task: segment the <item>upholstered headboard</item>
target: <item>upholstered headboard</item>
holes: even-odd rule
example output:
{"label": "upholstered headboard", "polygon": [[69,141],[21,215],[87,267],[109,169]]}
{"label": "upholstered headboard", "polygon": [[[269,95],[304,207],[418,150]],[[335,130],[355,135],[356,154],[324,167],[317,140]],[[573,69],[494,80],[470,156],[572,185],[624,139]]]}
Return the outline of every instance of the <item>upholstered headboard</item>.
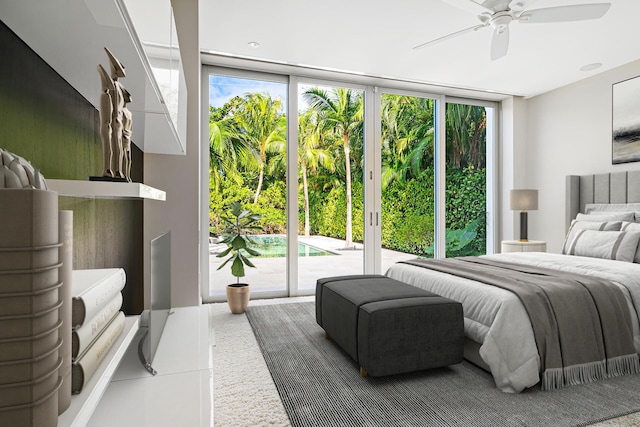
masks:
{"label": "upholstered headboard", "polygon": [[566,228],[567,230],[572,220],[576,217],[579,212],[584,213],[586,204],[613,204],[640,203],[640,171],[628,171],[622,172],[577,176],[571,175],[566,177]]}

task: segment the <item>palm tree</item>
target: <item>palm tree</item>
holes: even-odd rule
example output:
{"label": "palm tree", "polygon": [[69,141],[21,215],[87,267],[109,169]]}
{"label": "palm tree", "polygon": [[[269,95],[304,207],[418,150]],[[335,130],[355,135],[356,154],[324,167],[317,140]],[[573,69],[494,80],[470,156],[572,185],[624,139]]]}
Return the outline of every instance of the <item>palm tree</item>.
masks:
{"label": "palm tree", "polygon": [[468,165],[472,165],[476,168],[483,168],[485,163],[486,141],[486,115],[484,107],[460,104],[447,104],[446,120],[447,150],[447,157],[448,163],[457,168],[464,167]]}
{"label": "palm tree", "polygon": [[251,93],[244,96],[234,116],[242,138],[254,148],[259,171],[258,182],[253,203],[257,203],[264,180],[264,173],[267,162],[267,153],[279,153],[286,149],[286,116],[280,112],[281,106],[281,99],[272,99],[270,95],[265,93]]}
{"label": "palm tree", "polygon": [[318,119],[318,114],[316,111],[309,109],[299,116],[299,138],[298,159],[301,171],[303,185],[304,207],[305,218],[304,235],[308,237],[310,233],[309,191],[308,174],[310,172],[315,175],[321,166],[333,171],[333,156],[325,149],[321,147],[327,130],[322,128],[322,124]]}
{"label": "palm tree", "polygon": [[239,166],[245,166],[249,164],[253,156],[251,148],[241,136],[237,129],[233,115],[234,105],[237,105],[239,98],[233,98],[219,108],[210,107],[209,124],[210,179],[212,186],[212,190],[218,191],[224,177],[228,177],[240,186],[244,182],[240,171]]}
{"label": "palm tree", "polygon": [[352,225],[352,207],[350,137],[362,124],[363,118],[363,105],[361,92],[349,89],[332,87],[329,91],[315,87],[304,92],[303,97],[309,104],[311,108],[318,112],[321,120],[326,122],[340,138],[344,155],[345,169],[346,224],[345,237],[345,248],[353,248]]}
{"label": "palm tree", "polygon": [[383,188],[396,178],[405,180],[419,176],[423,170],[433,164],[434,130],[434,101],[430,99],[411,96],[385,94],[382,98],[382,179]]}

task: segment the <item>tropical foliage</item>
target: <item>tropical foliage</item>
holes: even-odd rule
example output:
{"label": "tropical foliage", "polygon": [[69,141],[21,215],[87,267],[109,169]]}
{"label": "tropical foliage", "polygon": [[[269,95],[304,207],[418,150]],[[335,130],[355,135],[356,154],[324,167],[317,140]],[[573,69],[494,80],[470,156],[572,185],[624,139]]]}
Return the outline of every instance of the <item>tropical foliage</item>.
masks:
{"label": "tropical foliage", "polygon": [[249,260],[248,255],[257,256],[261,254],[250,246],[256,246],[250,236],[258,231],[262,231],[262,227],[257,224],[260,219],[260,215],[254,213],[247,209],[243,209],[241,204],[236,201],[230,204],[229,209],[229,215],[222,216],[223,223],[222,232],[222,243],[227,245],[227,249],[218,254],[217,257],[229,257],[218,267],[218,271],[231,262],[231,271],[233,276],[237,278],[238,285],[240,278],[245,276],[245,266],[252,267],[256,266]]}
{"label": "tropical foliage", "polygon": [[[306,89],[302,96],[308,106],[298,117],[299,233],[306,235],[323,235],[343,239],[348,247],[361,240],[364,227],[363,194],[364,159],[363,94],[359,90],[314,87]],[[279,101],[264,93],[251,93],[230,100],[221,107],[210,109],[210,224],[212,233],[220,235],[224,221],[220,215],[231,202],[252,204],[251,209],[261,217],[260,222],[266,233],[286,233],[286,116]],[[381,151],[382,173],[382,245],[387,248],[427,256],[433,256],[434,226],[434,100],[423,98],[386,94],[382,96]],[[448,104],[446,118],[446,236],[448,256],[485,253],[486,229],[485,210],[486,173],[485,164],[486,140],[486,117],[484,108],[458,104]]]}

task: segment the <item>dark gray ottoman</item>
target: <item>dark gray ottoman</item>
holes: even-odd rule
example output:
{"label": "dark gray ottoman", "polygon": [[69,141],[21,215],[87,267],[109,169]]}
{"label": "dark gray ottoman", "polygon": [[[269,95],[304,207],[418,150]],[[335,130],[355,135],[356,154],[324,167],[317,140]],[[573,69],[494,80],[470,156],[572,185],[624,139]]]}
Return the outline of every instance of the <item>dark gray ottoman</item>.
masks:
{"label": "dark gray ottoman", "polygon": [[361,365],[361,375],[381,376],[415,371],[460,363],[463,357],[463,317],[461,304],[421,289],[381,275],[356,275],[324,278],[317,281],[316,294],[316,321],[336,343]]}

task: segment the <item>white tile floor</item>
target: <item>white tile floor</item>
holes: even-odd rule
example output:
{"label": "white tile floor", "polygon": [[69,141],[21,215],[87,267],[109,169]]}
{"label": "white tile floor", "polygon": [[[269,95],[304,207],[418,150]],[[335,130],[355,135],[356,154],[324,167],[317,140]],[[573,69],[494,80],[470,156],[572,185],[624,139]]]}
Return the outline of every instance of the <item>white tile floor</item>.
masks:
{"label": "white tile floor", "polygon": [[169,317],[159,344],[153,365],[158,374],[154,377],[146,371],[138,359],[137,348],[137,337],[132,342],[88,424],[89,427],[165,427],[186,426],[190,427],[213,426],[213,398],[212,329],[210,323],[210,305],[204,305],[196,307],[175,308]]}

